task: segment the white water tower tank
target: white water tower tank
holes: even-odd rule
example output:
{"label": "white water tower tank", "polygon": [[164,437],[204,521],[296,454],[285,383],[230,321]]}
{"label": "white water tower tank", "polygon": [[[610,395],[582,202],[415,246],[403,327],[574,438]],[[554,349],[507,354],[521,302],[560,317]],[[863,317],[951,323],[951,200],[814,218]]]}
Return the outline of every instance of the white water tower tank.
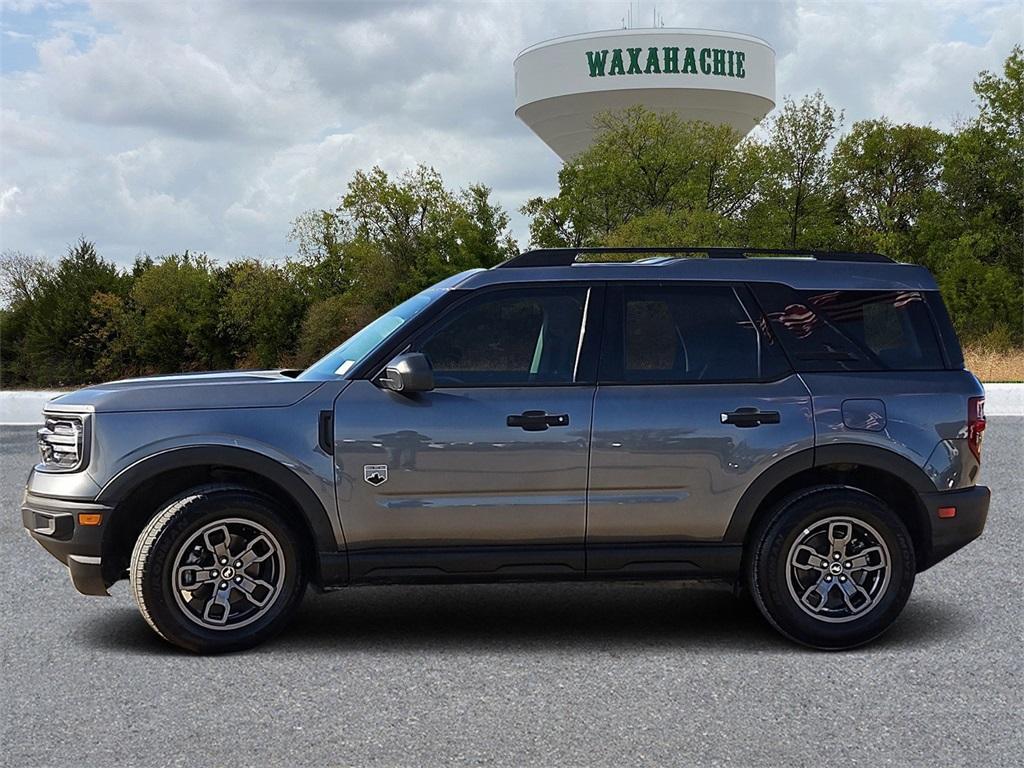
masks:
{"label": "white water tower tank", "polygon": [[685,120],[701,120],[716,124],[729,124],[744,136],[775,106],[775,52],[767,42],[749,35],[717,31],[657,28],[605,31],[559,38],[535,44],[519,54],[514,63],[516,115],[565,161],[589,147],[596,135],[594,120],[597,114],[640,105],[652,110],[674,112]]}

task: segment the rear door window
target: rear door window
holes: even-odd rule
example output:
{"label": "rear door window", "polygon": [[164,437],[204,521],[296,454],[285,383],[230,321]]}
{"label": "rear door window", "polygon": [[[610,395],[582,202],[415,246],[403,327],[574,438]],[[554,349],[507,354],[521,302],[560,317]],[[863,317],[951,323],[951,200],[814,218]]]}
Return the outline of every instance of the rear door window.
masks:
{"label": "rear door window", "polygon": [[741,300],[737,288],[727,285],[639,284],[626,285],[610,291],[601,378],[605,382],[644,383],[676,383],[734,381],[755,381],[778,377],[787,368],[782,353],[761,323],[757,323]]}

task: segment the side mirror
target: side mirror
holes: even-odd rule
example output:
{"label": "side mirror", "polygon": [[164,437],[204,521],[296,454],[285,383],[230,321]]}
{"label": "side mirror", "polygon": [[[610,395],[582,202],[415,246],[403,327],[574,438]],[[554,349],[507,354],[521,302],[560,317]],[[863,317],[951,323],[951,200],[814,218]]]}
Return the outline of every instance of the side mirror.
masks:
{"label": "side mirror", "polygon": [[405,394],[430,391],[434,389],[434,379],[431,365],[427,357],[423,353],[414,352],[400,355],[393,359],[386,367],[378,382],[381,387],[396,392]]}

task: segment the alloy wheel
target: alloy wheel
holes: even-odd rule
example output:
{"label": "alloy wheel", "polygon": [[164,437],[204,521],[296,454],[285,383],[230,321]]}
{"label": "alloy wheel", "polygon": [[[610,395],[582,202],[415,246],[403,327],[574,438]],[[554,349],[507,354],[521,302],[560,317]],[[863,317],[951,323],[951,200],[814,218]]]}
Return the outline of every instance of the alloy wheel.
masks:
{"label": "alloy wheel", "polygon": [[833,516],[818,521],[803,529],[791,547],[786,561],[787,583],[791,597],[805,613],[822,622],[841,623],[859,619],[877,607],[888,588],[891,570],[890,553],[883,537],[870,525],[853,517]]}
{"label": "alloy wheel", "polygon": [[221,630],[237,629],[258,620],[270,610],[280,593],[284,582],[285,564],[280,544],[267,528],[251,520],[235,517],[213,521],[203,526],[185,541],[174,560],[171,576],[174,597],[185,616],[206,629]]}

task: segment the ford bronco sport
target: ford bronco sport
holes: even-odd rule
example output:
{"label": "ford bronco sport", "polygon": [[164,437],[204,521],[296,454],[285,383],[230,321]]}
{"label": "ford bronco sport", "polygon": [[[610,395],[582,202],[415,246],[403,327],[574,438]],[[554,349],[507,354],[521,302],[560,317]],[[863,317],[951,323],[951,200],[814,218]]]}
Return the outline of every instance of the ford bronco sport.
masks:
{"label": "ford bronco sport", "polygon": [[89,387],[49,402],[38,438],[42,457],[28,478],[22,521],[34,539],[66,565],[79,592],[96,595],[126,577],[145,620],[167,641],[200,653],[241,649],[265,640],[288,622],[309,581],[321,590],[358,584],[556,579],[727,579],[749,592],[764,617],[786,637],[816,648],[842,649],[871,641],[893,623],[909,597],[915,577],[981,534],[989,505],[989,489],[977,484],[985,422],[982,386],[968,370],[935,283],[926,269],[872,254],[696,248],[613,249],[647,256],[633,264],[578,260],[601,249],[530,250],[493,269],[468,271],[443,281],[387,312],[307,370],[156,376]]}

